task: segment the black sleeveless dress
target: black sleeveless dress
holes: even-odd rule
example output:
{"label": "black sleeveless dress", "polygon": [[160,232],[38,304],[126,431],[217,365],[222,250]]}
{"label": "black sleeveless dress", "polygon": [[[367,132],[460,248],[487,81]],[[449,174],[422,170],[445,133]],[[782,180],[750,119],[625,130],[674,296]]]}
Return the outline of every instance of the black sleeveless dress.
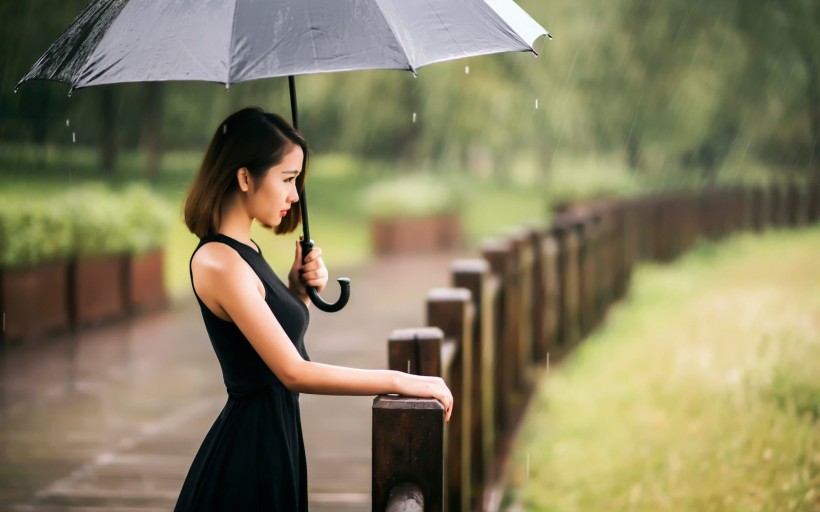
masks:
{"label": "black sleeveless dress", "polygon": [[[213,314],[197,296],[207,332],[220,364],[228,394],[227,403],[206,436],[194,460],[181,490],[175,511],[266,511],[299,512],[308,510],[306,462],[302,435],[298,394],[289,391],[263,361],[236,325]],[[303,358],[308,360],[303,341],[309,318],[307,307],[293,295],[267,264],[260,251],[222,234],[202,240],[194,252],[208,242],[224,243],[236,250],[258,276],[264,285],[266,302]]]}

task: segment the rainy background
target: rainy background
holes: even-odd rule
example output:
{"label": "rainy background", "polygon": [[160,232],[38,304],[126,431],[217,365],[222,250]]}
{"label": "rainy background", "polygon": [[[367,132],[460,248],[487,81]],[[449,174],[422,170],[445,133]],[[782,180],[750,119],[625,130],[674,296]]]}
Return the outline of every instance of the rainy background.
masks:
{"label": "rainy background", "polygon": [[[556,37],[535,43],[539,54],[503,54],[428,66],[418,72],[368,71],[297,77],[302,130],[313,147],[310,188],[312,230],[330,268],[358,269],[377,260],[369,223],[381,217],[456,212],[462,224],[465,251],[513,224],[547,222],[552,206],[575,201],[722,185],[807,184],[820,170],[820,8],[814,1],[640,0],[547,2],[523,0],[518,3]],[[730,241],[728,248],[704,247],[670,272],[652,268],[639,276],[634,303],[625,307],[623,323],[598,335],[600,343],[630,340],[611,353],[586,352],[536,398],[511,479],[510,508],[526,510],[820,510],[820,382],[819,315],[818,272],[806,255],[819,254],[817,228],[792,233]],[[61,205],[68,209],[106,203],[117,212],[134,195],[134,215],[153,219],[145,244],[159,238],[165,253],[164,280],[174,311],[191,300],[186,265],[195,241],[180,222],[180,202],[217,123],[238,108],[254,104],[289,117],[287,81],[272,79],[230,86],[201,83],[152,83],[94,87],[69,94],[64,84],[32,82],[15,92],[16,83],[87,2],[32,0],[0,3],[0,209],[10,227],[21,204]],[[668,350],[651,344],[659,337],[686,346],[693,338],[674,335],[682,324],[693,325],[703,344],[687,359],[745,386],[741,422],[722,419],[726,403],[688,383],[693,375],[649,398],[640,394],[660,380],[636,355],[661,358]],[[10,268],[63,254],[59,232],[18,231],[0,228],[0,264]],[[749,332],[732,331],[707,312],[749,290],[740,285],[777,273],[760,303],[748,304]],[[0,504],[32,499],[31,490],[69,466],[40,482],[4,450]],[[625,390],[626,402],[584,402],[606,384],[601,373],[612,369],[647,377]],[[663,441],[637,458],[630,457],[629,412],[642,416]],[[258,231],[256,237],[275,269],[288,268],[293,244]],[[704,348],[739,336],[750,341],[742,356],[725,346],[715,354]],[[711,306],[694,302],[701,296],[693,283],[713,288]],[[590,392],[565,403],[562,398],[586,382]],[[8,406],[0,414],[6,427],[14,423]],[[690,302],[667,296],[686,288]],[[623,425],[608,433],[591,425]],[[613,366],[618,354],[628,354],[623,367]],[[4,404],[16,403],[6,385]],[[576,420],[563,425],[552,414]],[[675,406],[665,413],[658,401]],[[130,229],[121,218],[118,231]]]}

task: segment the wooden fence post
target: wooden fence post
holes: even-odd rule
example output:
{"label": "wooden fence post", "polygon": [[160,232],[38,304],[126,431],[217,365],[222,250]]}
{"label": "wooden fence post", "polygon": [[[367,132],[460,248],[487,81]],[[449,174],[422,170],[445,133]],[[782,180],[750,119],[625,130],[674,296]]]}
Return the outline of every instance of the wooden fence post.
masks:
{"label": "wooden fence post", "polygon": [[455,260],[451,265],[452,283],[453,287],[469,289],[471,293],[475,314],[472,337],[472,407],[471,416],[472,488],[473,492],[472,505],[474,509],[484,510],[486,489],[496,480],[494,417],[495,388],[493,371],[495,364],[494,310],[495,298],[498,291],[498,279],[491,274],[489,263],[483,259]]}
{"label": "wooden fence post", "polygon": [[596,246],[597,239],[596,226],[593,220],[593,216],[588,209],[577,211],[575,222],[578,239],[578,255],[579,281],[578,285],[579,301],[579,337],[586,337],[593,329],[595,325],[595,286],[597,277],[595,261],[597,257]]}
{"label": "wooden fence post", "polygon": [[481,249],[482,255],[489,265],[499,284],[495,307],[494,335],[496,340],[494,344],[495,378],[494,386],[495,390],[495,429],[497,441],[506,434],[512,410],[512,396],[514,392],[514,360],[511,341],[515,334],[515,325],[511,326],[514,311],[515,291],[511,282],[511,248],[508,242],[497,239],[490,239],[482,242]]}
{"label": "wooden fence post", "polygon": [[544,278],[546,282],[544,309],[540,312],[544,319],[545,337],[541,340],[536,352],[539,361],[544,361],[556,343],[558,325],[559,297],[558,285],[559,281],[558,270],[558,247],[554,238],[548,234],[543,237],[542,246],[544,273]]}
{"label": "wooden fence post", "polygon": [[504,232],[512,249],[512,281],[516,296],[514,309],[511,310],[511,322],[517,325],[514,334],[514,347],[516,359],[514,372],[516,389],[526,393],[534,384],[534,377],[531,373],[533,346],[534,288],[533,276],[534,256],[534,250],[529,240],[529,233],[523,229],[509,229]]}
{"label": "wooden fence post", "polygon": [[470,291],[462,288],[436,288],[429,291],[427,298],[427,324],[442,330],[445,339],[455,342],[454,356],[450,364],[450,374],[449,385],[454,398],[454,407],[450,422],[450,428],[445,465],[447,469],[448,511],[470,512],[472,498],[471,481],[471,458],[472,396],[472,363],[474,308]]}
{"label": "wooden fence post", "polygon": [[559,317],[557,342],[565,348],[574,344],[578,339],[578,259],[577,255],[578,247],[578,238],[573,229],[573,216],[568,213],[563,213],[556,216],[553,220],[551,231],[558,245],[558,263]]}
{"label": "wooden fence post", "polygon": [[[419,493],[423,497],[424,512],[444,512],[444,478],[442,461],[444,456],[444,410],[438,400],[390,396],[377,396],[372,407],[372,512],[384,512],[391,501],[395,503],[397,495],[408,489]],[[399,510],[413,510],[407,507]]]}
{"label": "wooden fence post", "polygon": [[446,375],[446,367],[442,363],[442,353],[444,342],[444,336],[440,328],[429,327],[428,328],[398,329],[392,332],[388,341],[388,365],[389,369],[417,375],[437,376],[442,377]]}

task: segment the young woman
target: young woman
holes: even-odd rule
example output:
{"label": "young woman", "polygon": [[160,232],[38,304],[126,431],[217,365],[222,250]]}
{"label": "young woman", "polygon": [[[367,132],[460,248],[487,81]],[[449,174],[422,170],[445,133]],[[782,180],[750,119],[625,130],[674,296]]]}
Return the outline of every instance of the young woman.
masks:
{"label": "young woman", "polygon": [[286,285],[274,273],[249,235],[254,219],[279,234],[291,233],[300,223],[299,190],[304,186],[309,150],[302,136],[279,116],[249,107],[230,116],[218,127],[185,202],[184,215],[188,228],[201,239],[190,260],[191,281],[212,346],[219,360],[228,394],[227,403],[205,438],[185,480],[175,510],[204,512],[208,510],[297,512],[307,510],[307,480],[299,407],[299,393],[360,395],[397,394],[439,399],[444,406],[447,420],[452,410],[452,395],[441,379],[384,370],[361,370],[310,362],[303,340],[309,318],[306,285],[323,290],[329,278],[318,247],[303,259],[298,242]]}

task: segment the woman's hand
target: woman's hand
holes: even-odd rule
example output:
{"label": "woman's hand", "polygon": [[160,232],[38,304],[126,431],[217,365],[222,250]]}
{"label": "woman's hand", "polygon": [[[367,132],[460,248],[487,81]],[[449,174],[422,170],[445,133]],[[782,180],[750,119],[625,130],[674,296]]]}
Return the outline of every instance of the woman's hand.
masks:
{"label": "woman's hand", "polygon": [[399,381],[398,395],[411,396],[425,398],[435,398],[444,406],[445,412],[445,421],[449,422],[453,407],[453,396],[443,379],[437,377],[421,376],[401,373],[402,377]]}
{"label": "woman's hand", "polygon": [[328,272],[321,256],[322,252],[319,247],[314,247],[303,261],[301,244],[297,241],[294,261],[288,276],[289,289],[298,295],[306,302],[308,299],[306,287],[315,287],[318,292],[322,292],[327,284],[328,278]]}

